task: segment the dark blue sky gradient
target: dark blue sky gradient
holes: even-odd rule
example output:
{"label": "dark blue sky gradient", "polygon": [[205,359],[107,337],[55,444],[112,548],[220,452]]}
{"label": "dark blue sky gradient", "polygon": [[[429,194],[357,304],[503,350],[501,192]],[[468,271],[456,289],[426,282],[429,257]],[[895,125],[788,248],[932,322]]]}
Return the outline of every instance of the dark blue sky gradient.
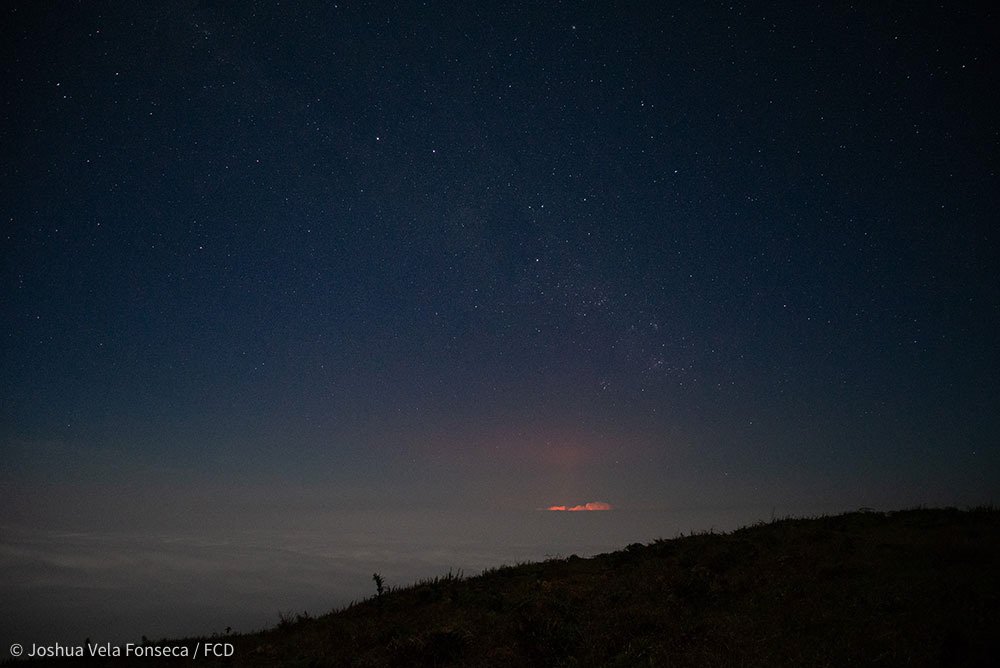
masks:
{"label": "dark blue sky gradient", "polygon": [[99,496],[156,477],[160,498],[185,497],[190,481],[220,491],[243,482],[289,493],[308,488],[317,503],[363,507],[513,508],[606,501],[622,509],[710,505],[855,506],[993,502],[1000,481],[998,355],[998,131],[995,8],[909,3],[887,7],[753,3],[300,3],[69,3],[54,9],[17,1],[3,9],[2,198],[4,224],[0,427],[9,523],[32,519],[28,489],[72,482]]}

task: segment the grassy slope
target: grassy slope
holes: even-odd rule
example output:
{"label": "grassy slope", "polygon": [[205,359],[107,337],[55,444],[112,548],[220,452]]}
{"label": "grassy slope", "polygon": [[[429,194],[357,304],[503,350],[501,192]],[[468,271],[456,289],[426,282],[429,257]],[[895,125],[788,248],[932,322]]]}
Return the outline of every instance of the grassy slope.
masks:
{"label": "grassy slope", "polygon": [[989,665],[1000,656],[1000,511],[913,510],[888,514],[858,513],[817,519],[787,520],[750,527],[725,535],[702,534],[632,546],[611,554],[500,568],[470,579],[445,578],[385,594],[322,617],[282,623],[274,630],[225,638],[236,645],[233,665],[460,666],[698,666]]}

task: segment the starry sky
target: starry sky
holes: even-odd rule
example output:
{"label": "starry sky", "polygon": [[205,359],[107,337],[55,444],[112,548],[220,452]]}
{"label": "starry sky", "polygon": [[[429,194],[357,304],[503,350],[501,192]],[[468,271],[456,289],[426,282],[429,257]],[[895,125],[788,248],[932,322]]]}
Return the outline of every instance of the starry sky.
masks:
{"label": "starry sky", "polygon": [[1000,120],[991,99],[998,85],[996,10],[987,4],[885,3],[315,2],[171,0],[160,3],[5,3],[3,10],[0,186],[3,344],[0,350],[0,526],[40,529],[188,525],[213,512],[252,521],[269,510],[302,519],[311,511],[477,513],[594,504],[663,517],[680,508],[840,509],[996,502],[1000,481],[998,169]]}

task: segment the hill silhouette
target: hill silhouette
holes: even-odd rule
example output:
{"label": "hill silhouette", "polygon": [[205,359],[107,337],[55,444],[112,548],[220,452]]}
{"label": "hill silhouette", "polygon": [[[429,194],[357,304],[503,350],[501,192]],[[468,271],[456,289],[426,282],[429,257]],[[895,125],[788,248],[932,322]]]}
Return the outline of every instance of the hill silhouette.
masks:
{"label": "hill silhouette", "polygon": [[[199,665],[278,666],[879,666],[996,665],[1000,649],[1000,512],[986,508],[966,511],[921,509],[884,513],[870,511],[810,519],[784,519],[723,534],[703,533],[629,546],[619,551],[587,558],[573,557],[492,569],[472,578],[451,574],[404,588],[378,587],[383,593],[320,617],[284,615],[276,628],[261,632],[213,637],[234,647],[229,659],[197,659]],[[143,666],[187,663],[191,660],[134,659]],[[126,665],[128,659],[87,659],[87,665]],[[30,665],[69,665],[77,660],[32,661]],[[205,640],[192,638],[150,644],[168,646]]]}

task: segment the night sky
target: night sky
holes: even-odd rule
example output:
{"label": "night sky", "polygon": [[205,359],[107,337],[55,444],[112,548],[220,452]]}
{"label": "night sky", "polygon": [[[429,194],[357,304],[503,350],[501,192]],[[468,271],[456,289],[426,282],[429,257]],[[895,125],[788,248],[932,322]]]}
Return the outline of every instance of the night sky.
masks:
{"label": "night sky", "polygon": [[[385,531],[461,511],[478,520],[439,526],[434,541],[451,546],[504,511],[534,514],[552,505],[610,504],[615,522],[632,522],[627,542],[651,540],[676,510],[729,510],[733,519],[874,507],[981,504],[1000,501],[1000,285],[998,68],[999,16],[988,4],[783,3],[183,2],[5,2],[1,29],[0,198],[3,219],[0,384],[0,561],[42,536],[87,534],[98,548],[107,532],[200,530],[222,536],[220,516],[248,526],[267,520],[306,532],[318,516],[336,544],[338,512],[373,518]],[[0,582],[0,592],[28,591],[23,569]],[[541,559],[547,550],[544,531],[533,538]]]}

